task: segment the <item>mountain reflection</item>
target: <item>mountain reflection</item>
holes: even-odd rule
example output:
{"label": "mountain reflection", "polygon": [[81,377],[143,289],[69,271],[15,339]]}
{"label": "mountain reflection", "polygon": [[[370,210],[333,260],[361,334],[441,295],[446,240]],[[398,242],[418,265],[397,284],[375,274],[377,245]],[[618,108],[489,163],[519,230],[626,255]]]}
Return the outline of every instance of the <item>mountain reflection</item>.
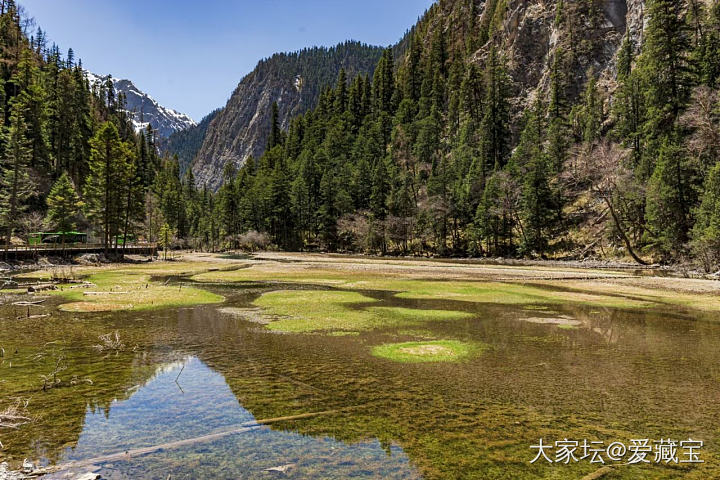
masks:
{"label": "mountain reflection", "polygon": [[[106,478],[163,478],[181,472],[194,478],[213,477],[254,478],[267,469],[280,469],[288,478],[364,476],[388,478],[407,478],[418,477],[402,449],[396,445],[387,449],[376,440],[348,444],[326,437],[317,438],[268,426],[258,426],[253,429],[241,429],[245,425],[255,425],[256,418],[241,406],[222,375],[214,371],[196,357],[188,357],[182,361],[161,365],[149,381],[135,390],[127,399],[112,402],[108,411],[88,409],[81,434],[75,447],[67,450],[61,463],[81,462],[82,466],[69,469],[74,473],[96,471]],[[134,456],[132,451],[161,446],[148,454]],[[206,436],[231,431],[235,433],[205,440]],[[49,478],[66,478],[67,470]],[[119,461],[115,454],[130,453]]]}

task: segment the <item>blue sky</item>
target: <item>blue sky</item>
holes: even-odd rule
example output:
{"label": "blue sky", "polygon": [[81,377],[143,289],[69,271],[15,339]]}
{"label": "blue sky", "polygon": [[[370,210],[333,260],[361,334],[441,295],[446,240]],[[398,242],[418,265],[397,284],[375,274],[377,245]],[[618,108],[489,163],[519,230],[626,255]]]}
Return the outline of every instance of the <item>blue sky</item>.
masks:
{"label": "blue sky", "polygon": [[331,46],[349,38],[376,45],[388,45],[396,42],[401,36],[435,0],[60,0],[20,0],[19,2],[63,51],[73,47],[77,58],[82,58],[84,66],[95,73],[130,79],[162,104],[188,114],[197,121],[213,109],[222,106],[242,77],[253,69],[258,60],[279,51],[292,51],[315,45]]}

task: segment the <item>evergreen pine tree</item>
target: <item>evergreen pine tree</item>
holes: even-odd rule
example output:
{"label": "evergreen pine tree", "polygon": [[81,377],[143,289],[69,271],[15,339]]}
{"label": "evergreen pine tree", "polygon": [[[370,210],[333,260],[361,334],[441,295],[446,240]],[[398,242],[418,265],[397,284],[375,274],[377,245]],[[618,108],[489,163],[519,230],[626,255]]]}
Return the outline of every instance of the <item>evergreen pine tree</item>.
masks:
{"label": "evergreen pine tree", "polygon": [[691,222],[691,206],[695,202],[693,183],[695,179],[695,173],[681,145],[669,138],[665,138],[659,150],[659,154],[654,171],[649,181],[647,192],[646,207],[649,239],[656,248],[667,258],[682,251],[687,240]]}
{"label": "evergreen pine tree", "polygon": [[492,46],[487,61],[485,77],[485,89],[486,95],[484,103],[484,114],[480,128],[481,142],[482,173],[484,178],[486,173],[497,166],[502,168],[507,161],[509,150],[509,106],[507,101],[508,93],[508,80],[504,67],[495,47]]}
{"label": "evergreen pine tree", "polygon": [[693,251],[700,259],[707,272],[711,272],[720,266],[720,161],[710,170],[703,186],[701,201],[696,213],[697,220],[692,231],[692,240],[691,244]]}
{"label": "evergreen pine tree", "polygon": [[26,125],[18,110],[14,109],[10,121],[10,125],[5,136],[5,148],[0,169],[0,213],[5,229],[5,245],[6,255],[9,248],[12,236],[16,230],[19,215],[26,207],[25,203],[35,192],[35,185],[31,182],[29,174],[32,152],[30,143],[26,136]]}
{"label": "evergreen pine tree", "polygon": [[123,216],[123,209],[125,197],[123,190],[130,174],[129,161],[130,152],[128,146],[121,141],[116,127],[110,122],[105,122],[90,141],[91,147],[90,174],[86,181],[84,196],[88,218],[100,226],[102,233],[102,241],[106,254],[109,253],[112,241],[120,232]]}
{"label": "evergreen pine tree", "polygon": [[270,135],[268,140],[267,149],[268,151],[275,147],[282,144],[282,133],[279,122],[279,108],[277,102],[273,102],[272,106],[271,123]]}
{"label": "evergreen pine tree", "polygon": [[63,172],[51,189],[46,201],[48,209],[47,218],[47,222],[53,226],[57,231],[62,232],[62,244],[64,249],[65,241],[65,233],[73,230],[76,226],[76,218],[83,204],[80,200],[75,187],[67,172]]}

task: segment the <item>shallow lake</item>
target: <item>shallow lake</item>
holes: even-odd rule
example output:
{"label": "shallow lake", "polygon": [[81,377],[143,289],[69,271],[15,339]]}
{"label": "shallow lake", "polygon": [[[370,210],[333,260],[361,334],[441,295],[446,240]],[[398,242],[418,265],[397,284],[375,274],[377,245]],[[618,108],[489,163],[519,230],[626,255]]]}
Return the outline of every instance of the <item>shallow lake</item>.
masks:
{"label": "shallow lake", "polygon": [[[671,310],[628,311],[587,306],[505,306],[452,301],[398,299],[390,292],[367,293],[382,304],[418,309],[460,310],[471,314],[467,318],[361,332],[357,335],[283,334],[272,331],[227,307],[247,307],[260,293],[280,287],[255,283],[209,287],[228,298],[225,304],[157,311],[74,314],[55,311],[59,299],[50,299],[27,318],[26,307],[0,306],[0,317],[0,408],[22,401],[32,421],[15,429],[0,429],[0,459],[17,466],[25,457],[46,466],[70,465],[46,478],[68,478],[68,473],[99,472],[105,479],[245,478],[578,478],[603,466],[584,461],[562,465],[531,462],[537,442],[570,439],[606,442],[669,438],[703,440],[702,465],[681,464],[621,466],[605,478],[717,478],[720,413],[720,325]],[[458,363],[398,363],[371,355],[372,347],[383,343],[445,338],[487,345],[482,354]],[[123,347],[117,350],[98,349],[99,336],[117,331]],[[50,317],[31,318],[46,311]]]}

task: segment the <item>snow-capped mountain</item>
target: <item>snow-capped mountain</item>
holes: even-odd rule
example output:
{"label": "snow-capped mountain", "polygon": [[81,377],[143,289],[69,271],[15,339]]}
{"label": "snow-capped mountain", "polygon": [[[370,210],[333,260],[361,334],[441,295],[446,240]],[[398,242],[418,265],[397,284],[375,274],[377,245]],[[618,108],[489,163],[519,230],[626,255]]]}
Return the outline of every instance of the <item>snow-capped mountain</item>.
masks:
{"label": "snow-capped mountain", "polygon": [[[196,125],[196,122],[186,115],[161,105],[148,94],[140,90],[129,80],[112,78],[113,83],[116,94],[121,92],[125,94],[127,108],[136,131],[144,130],[149,123],[157,132],[159,136],[166,138],[174,133]],[[100,76],[86,70],[86,75],[91,87],[97,83],[104,84],[109,76]]]}

